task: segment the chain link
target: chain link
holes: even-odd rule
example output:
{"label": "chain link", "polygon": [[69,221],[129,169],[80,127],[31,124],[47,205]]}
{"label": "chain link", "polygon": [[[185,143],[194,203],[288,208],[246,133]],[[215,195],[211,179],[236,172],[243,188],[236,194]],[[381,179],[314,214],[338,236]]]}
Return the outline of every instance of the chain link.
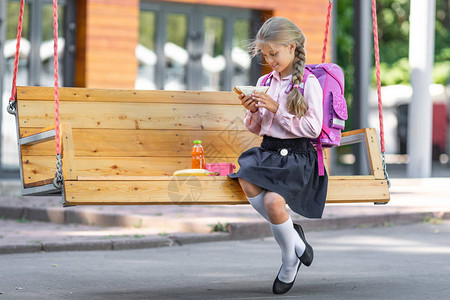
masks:
{"label": "chain link", "polygon": [[385,152],[383,152],[381,153],[382,157],[382,162],[383,170],[385,177],[386,181],[387,179],[388,188],[392,187],[391,186],[391,184],[388,173],[387,172],[387,168],[385,160]]}
{"label": "chain link", "polygon": [[56,161],[56,168],[55,177],[53,181],[53,184],[57,189],[61,189],[63,184],[63,180],[62,165],[62,161],[61,156],[62,155],[58,154],[56,156],[57,163]]}

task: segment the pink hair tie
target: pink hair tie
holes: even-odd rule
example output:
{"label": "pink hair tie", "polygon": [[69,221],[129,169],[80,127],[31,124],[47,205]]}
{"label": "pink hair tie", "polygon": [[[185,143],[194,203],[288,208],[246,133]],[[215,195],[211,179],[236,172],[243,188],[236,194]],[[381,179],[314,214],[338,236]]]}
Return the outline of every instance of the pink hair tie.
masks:
{"label": "pink hair tie", "polygon": [[304,83],[302,82],[303,83],[293,85],[293,88],[302,88],[303,90],[304,86]]}
{"label": "pink hair tie", "polygon": [[292,90],[294,88],[301,89],[299,88],[303,89],[304,88],[304,84],[303,82],[299,84],[292,85],[292,81],[288,86],[285,91],[286,94],[289,94]]}

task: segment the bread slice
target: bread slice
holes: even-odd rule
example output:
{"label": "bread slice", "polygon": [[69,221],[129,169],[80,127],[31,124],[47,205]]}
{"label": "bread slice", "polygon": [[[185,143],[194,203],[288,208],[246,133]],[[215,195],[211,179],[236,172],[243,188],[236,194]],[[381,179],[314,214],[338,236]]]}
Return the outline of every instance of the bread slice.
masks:
{"label": "bread slice", "polygon": [[269,88],[269,86],[235,86],[233,89],[233,91],[237,93],[238,95],[243,94],[244,94],[247,96],[251,95],[254,91],[256,91],[266,93]]}

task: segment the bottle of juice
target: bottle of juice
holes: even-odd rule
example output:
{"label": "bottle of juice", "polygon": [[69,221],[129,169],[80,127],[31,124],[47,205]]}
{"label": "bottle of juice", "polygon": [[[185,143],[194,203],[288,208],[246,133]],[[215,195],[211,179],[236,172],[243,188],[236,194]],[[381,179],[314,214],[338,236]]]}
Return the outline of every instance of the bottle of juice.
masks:
{"label": "bottle of juice", "polygon": [[206,167],[204,153],[202,145],[200,140],[196,140],[192,142],[194,143],[194,145],[191,152],[192,157],[191,162],[191,168],[194,169],[205,169]]}

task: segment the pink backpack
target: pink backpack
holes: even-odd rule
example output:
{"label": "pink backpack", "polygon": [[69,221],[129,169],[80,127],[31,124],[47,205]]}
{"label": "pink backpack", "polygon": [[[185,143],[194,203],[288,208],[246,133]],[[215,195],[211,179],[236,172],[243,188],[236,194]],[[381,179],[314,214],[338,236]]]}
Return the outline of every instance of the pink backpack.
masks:
{"label": "pink backpack", "polygon": [[[322,63],[324,64],[306,65],[302,83],[299,88],[302,94],[304,93],[304,85],[307,78],[311,73],[318,79],[323,91],[323,121],[322,130],[318,138],[310,140],[317,149],[319,169],[319,175],[324,176],[323,148],[329,148],[340,145],[341,133],[345,126],[345,121],[348,118],[346,102],[344,96],[344,77],[343,72],[338,65],[330,63]],[[263,79],[261,86],[269,86],[271,82],[272,72]],[[285,93],[288,94],[292,88],[292,84],[286,89]]]}

